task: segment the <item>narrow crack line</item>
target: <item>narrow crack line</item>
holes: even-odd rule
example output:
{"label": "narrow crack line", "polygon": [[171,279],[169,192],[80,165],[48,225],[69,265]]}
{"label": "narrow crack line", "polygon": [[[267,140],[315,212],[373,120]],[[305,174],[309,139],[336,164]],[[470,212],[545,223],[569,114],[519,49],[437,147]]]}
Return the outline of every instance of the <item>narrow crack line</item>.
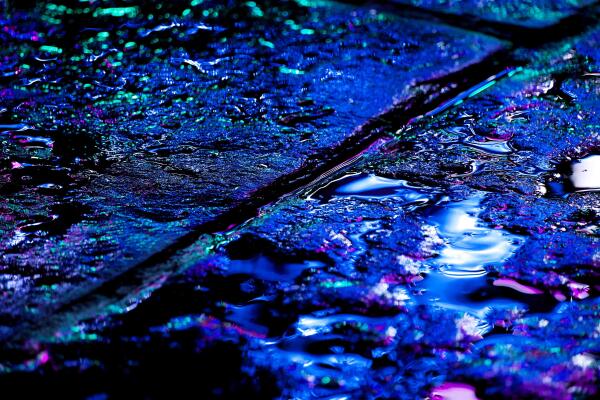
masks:
{"label": "narrow crack line", "polygon": [[[420,118],[438,110],[444,111],[444,105],[495,76],[523,65],[523,61],[515,57],[515,48],[508,48],[496,52],[479,61],[454,72],[442,76],[417,83],[412,88],[412,96],[391,106],[386,112],[370,119],[354,131],[347,139],[334,148],[323,149],[307,159],[303,166],[295,171],[254,192],[249,199],[228,210],[211,220],[195,227],[161,250],[109,280],[91,288],[85,293],[72,297],[55,310],[49,310],[49,318],[36,321],[26,321],[13,332],[13,336],[4,343],[28,339],[36,332],[48,329],[48,319],[83,308],[88,304],[93,305],[95,299],[117,297],[124,287],[140,286],[143,282],[142,272],[167,262],[177,253],[193,245],[202,235],[221,233],[239,225],[255,217],[260,209],[279,200],[283,197],[294,193],[334,170],[342,168],[341,164],[350,162],[378,141],[401,128],[416,118]],[[544,42],[545,45],[565,39],[564,37],[553,36]],[[591,19],[588,24],[578,28],[582,32],[591,27]],[[557,32],[560,26],[553,26],[550,31]],[[566,37],[573,33],[567,30]],[[594,25],[599,22],[594,20]]]}
{"label": "narrow crack line", "polygon": [[556,41],[579,35],[592,25],[597,23],[600,12],[597,6],[600,5],[600,0],[580,8],[574,13],[563,18],[554,24],[546,26],[531,27],[487,19],[469,14],[456,14],[424,8],[409,4],[404,4],[382,0],[370,0],[366,1],[356,0],[337,0],[341,2],[364,6],[371,6],[383,11],[403,17],[413,18],[441,23],[447,25],[491,36],[511,42],[517,47],[532,48],[541,47]]}

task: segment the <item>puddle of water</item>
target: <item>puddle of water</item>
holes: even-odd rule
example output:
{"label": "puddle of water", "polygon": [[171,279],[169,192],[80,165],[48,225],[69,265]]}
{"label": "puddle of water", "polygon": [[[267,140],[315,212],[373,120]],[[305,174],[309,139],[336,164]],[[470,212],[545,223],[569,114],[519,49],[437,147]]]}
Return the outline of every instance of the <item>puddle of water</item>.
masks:
{"label": "puddle of water", "polygon": [[389,318],[367,317],[349,314],[335,314],[324,316],[305,315],[300,317],[293,330],[290,334],[284,337],[265,342],[265,351],[259,356],[266,357],[272,363],[289,366],[294,365],[302,369],[302,375],[307,378],[315,395],[319,398],[338,399],[345,398],[346,393],[360,387],[364,374],[372,368],[373,360],[368,355],[358,354],[353,349],[352,341],[346,339],[344,335],[337,334],[333,331],[335,326],[342,324],[353,324],[357,326],[368,325],[380,325],[386,328],[390,323]]}
{"label": "puddle of water", "polygon": [[307,315],[300,317],[296,325],[296,331],[298,335],[305,336],[311,336],[330,332],[332,328],[335,324],[351,322],[358,324],[362,324],[373,325],[380,324],[383,326],[390,324],[390,319],[387,317],[367,317],[358,315],[346,314],[333,314],[333,315],[321,317]]}
{"label": "puddle of water", "polygon": [[434,271],[424,279],[422,287],[426,290],[420,299],[435,303],[438,307],[469,313],[483,319],[491,309],[506,310],[517,308],[521,309],[525,308],[532,312],[547,312],[553,309],[556,303],[536,289],[530,287],[528,291],[519,290],[520,286],[500,284],[491,281],[487,276],[471,277],[464,279],[457,279]]}
{"label": "puddle of water", "polygon": [[262,358],[271,364],[287,366],[293,370],[300,368],[302,375],[307,381],[313,398],[336,400],[355,398],[350,393],[364,384],[364,376],[372,369],[373,361],[357,354],[347,353],[313,354],[303,351],[283,350],[277,346],[272,345],[265,347],[262,353],[254,356]]}
{"label": "puddle of water", "polygon": [[501,230],[493,229],[482,226],[478,217],[481,210],[480,203],[484,196],[482,192],[462,201],[444,204],[439,209],[430,215],[430,219],[440,235],[446,242],[435,262],[443,275],[458,278],[479,277],[485,275],[484,265],[502,262],[512,255],[522,243],[523,238]]}
{"label": "puddle of water", "polygon": [[600,190],[600,155],[592,155],[576,161],[571,164],[572,174],[571,172],[570,180],[576,191],[595,191]]}
{"label": "puddle of water", "polygon": [[314,268],[321,268],[325,266],[324,262],[313,260],[306,260],[296,263],[280,261],[263,254],[258,254],[248,259],[236,260],[231,260],[227,267],[229,274],[244,274],[251,275],[259,279],[267,281],[286,282],[294,281],[305,269]]}
{"label": "puddle of water", "polygon": [[395,199],[406,205],[415,204],[427,204],[432,198],[432,189],[414,186],[403,180],[386,178],[372,174],[360,173],[356,173],[347,175],[339,179],[333,181],[313,192],[308,198],[311,199],[316,199],[326,202],[334,198],[354,198],[368,200]]}
{"label": "puddle of water", "polygon": [[[227,265],[227,275],[246,275],[261,281],[268,286],[273,285],[292,283],[304,270],[312,268],[323,268],[327,264],[316,260],[304,260],[300,262],[287,262],[278,260],[261,252],[246,259],[233,259]],[[227,304],[227,320],[259,337],[266,337],[274,334],[279,335],[280,333],[268,314],[269,303],[272,299],[268,295],[268,290],[264,296],[257,297],[250,301],[239,304]]]}
{"label": "puddle of water", "polygon": [[579,192],[591,192],[600,191],[600,155],[591,155],[584,158],[576,160],[567,165],[563,166],[555,173],[554,177],[546,182],[546,192],[551,197],[565,197],[572,193]]}
{"label": "puddle of water", "polygon": [[510,147],[509,141],[492,140],[488,141],[464,141],[459,143],[465,146],[470,147],[484,153],[494,155],[507,155],[512,153],[515,151]]}
{"label": "puddle of water", "polygon": [[258,299],[244,306],[227,305],[227,320],[241,327],[255,336],[260,337],[266,337],[269,333],[269,327],[264,322],[264,318],[263,318],[265,311],[267,302],[260,299]]}
{"label": "puddle of water", "polygon": [[381,228],[381,222],[376,220],[365,220],[359,223],[358,232],[353,234],[349,235],[349,239],[352,244],[352,253],[350,253],[349,258],[352,262],[356,262],[368,249],[368,245],[365,239],[368,235],[372,234],[376,234]]}
{"label": "puddle of water", "polygon": [[483,226],[479,218],[484,193],[478,193],[466,200],[444,204],[430,214],[429,219],[436,228],[439,234],[446,242],[438,258],[433,261],[433,265],[438,268],[428,275],[421,284],[424,291],[422,299],[436,304],[441,307],[470,313],[482,319],[490,309],[510,309],[515,308],[544,309],[540,302],[543,298],[532,288],[528,291],[524,285],[499,280],[498,284],[491,285],[484,266],[503,262],[511,256],[524,241],[522,237],[503,231]]}

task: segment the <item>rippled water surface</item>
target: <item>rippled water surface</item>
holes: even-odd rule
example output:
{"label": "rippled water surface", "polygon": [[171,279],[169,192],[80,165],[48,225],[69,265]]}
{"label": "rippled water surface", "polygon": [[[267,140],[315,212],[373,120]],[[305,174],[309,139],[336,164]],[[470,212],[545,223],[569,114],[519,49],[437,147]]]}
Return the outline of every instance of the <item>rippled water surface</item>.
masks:
{"label": "rippled water surface", "polygon": [[372,174],[358,173],[354,173],[332,181],[311,194],[309,198],[318,199],[322,201],[328,201],[335,198],[354,198],[364,200],[371,200],[391,199],[402,202],[405,205],[416,205],[426,203],[432,199],[432,191],[427,189],[409,184],[407,181],[387,178]]}
{"label": "rippled water surface", "polygon": [[485,226],[479,218],[481,210],[480,204],[485,194],[479,193],[467,199],[457,202],[449,202],[442,205],[430,217],[431,222],[437,229],[445,244],[440,252],[440,256],[434,261],[440,268],[441,273],[450,277],[461,278],[477,277],[485,274],[484,265],[498,263],[508,259],[518,247],[523,239],[500,229],[493,229]]}
{"label": "rippled water surface", "polygon": [[369,2],[305,0],[39,1],[0,1],[0,355],[0,384],[4,395],[36,391],[47,397],[103,398],[387,399],[474,400],[512,398],[579,400],[598,397],[600,370],[598,277],[600,164],[599,143],[600,9],[590,0],[402,0]]}

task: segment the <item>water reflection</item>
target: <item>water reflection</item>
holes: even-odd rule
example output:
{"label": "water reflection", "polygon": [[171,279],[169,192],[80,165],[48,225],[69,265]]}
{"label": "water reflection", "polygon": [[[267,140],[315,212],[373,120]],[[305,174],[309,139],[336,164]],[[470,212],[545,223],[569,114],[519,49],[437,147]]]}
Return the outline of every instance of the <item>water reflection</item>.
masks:
{"label": "water reflection", "polygon": [[546,183],[546,193],[551,197],[565,197],[572,193],[579,192],[591,192],[600,190],[600,155],[590,155],[581,159],[577,159],[568,164],[564,164],[560,165],[555,173],[550,177]]}
{"label": "water reflection", "polygon": [[262,280],[279,282],[283,281],[287,282],[292,281],[300,275],[303,270],[310,268],[320,268],[326,266],[323,262],[312,260],[307,260],[295,263],[279,261],[273,258],[263,254],[258,254],[248,259],[236,260],[232,260],[227,266],[227,270],[229,274],[244,274],[251,275]]}
{"label": "water reflection", "polygon": [[440,235],[446,242],[435,262],[440,268],[444,275],[458,278],[477,277],[485,274],[484,265],[502,262],[512,255],[517,248],[522,244],[523,238],[505,231],[482,226],[478,217],[481,210],[480,204],[484,196],[484,193],[478,193],[468,199],[458,202],[447,203],[442,206],[430,216],[430,220],[437,229]]}
{"label": "water reflection", "polygon": [[347,198],[351,197],[356,199],[369,200],[394,199],[401,202],[406,205],[413,204],[422,204],[430,201],[434,192],[432,189],[412,185],[404,180],[386,178],[372,174],[362,173],[353,173],[333,181],[313,192],[308,199],[317,199],[326,202],[334,198]]}
{"label": "water reflection", "polygon": [[539,296],[531,296],[534,292],[526,293],[515,289],[514,285],[506,285],[503,280],[497,285],[492,285],[487,275],[486,266],[504,262],[513,254],[523,242],[523,238],[505,231],[484,226],[480,220],[481,204],[485,194],[480,191],[463,201],[449,202],[439,206],[429,215],[429,219],[445,242],[437,258],[432,263],[435,269],[427,276],[420,286],[424,290],[422,299],[444,308],[470,313],[482,318],[492,309],[509,309],[516,308],[543,309]]}
{"label": "water reflection", "polygon": [[578,191],[595,191],[600,189],[600,155],[592,155],[576,161],[571,164],[572,173],[570,176],[570,180],[574,188]]}

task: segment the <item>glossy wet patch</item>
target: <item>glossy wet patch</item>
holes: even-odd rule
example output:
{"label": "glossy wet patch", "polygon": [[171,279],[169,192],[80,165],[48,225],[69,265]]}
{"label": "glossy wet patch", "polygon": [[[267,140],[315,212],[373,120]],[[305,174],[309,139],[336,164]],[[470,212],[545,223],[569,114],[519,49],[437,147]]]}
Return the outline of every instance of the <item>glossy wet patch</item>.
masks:
{"label": "glossy wet patch", "polygon": [[486,154],[501,156],[509,155],[515,151],[511,146],[509,141],[496,140],[482,141],[473,141],[469,140],[469,141],[458,142],[464,146],[472,148]]}
{"label": "glossy wet patch", "polygon": [[269,331],[274,328],[269,324],[269,318],[266,312],[268,305],[266,300],[262,299],[256,299],[244,305],[227,305],[226,308],[225,320],[232,322],[236,326],[244,330],[245,334],[255,337],[262,338],[269,336]]}
{"label": "glossy wet patch", "polygon": [[523,241],[522,237],[497,229],[485,227],[479,217],[481,210],[481,202],[484,197],[484,193],[478,193],[467,199],[457,202],[448,202],[434,208],[429,218],[431,222],[437,229],[445,244],[440,251],[439,257],[435,259],[434,263],[439,266],[441,273],[447,276],[459,278],[477,277],[486,274],[485,265],[502,262],[511,256]]}
{"label": "glossy wet patch", "polygon": [[[300,282],[301,276],[313,274],[319,270],[328,267],[324,261],[307,257],[291,257],[274,248],[272,243],[264,239],[250,235],[243,235],[223,247],[229,257],[220,260],[219,267],[224,279],[229,283],[232,279],[240,283],[232,286],[229,298],[223,298],[223,304],[225,308],[225,319],[241,329],[247,334],[254,337],[278,337],[287,328],[285,321],[283,327],[271,313],[275,294],[280,290]],[[219,297],[224,282],[210,288],[211,295]]]}
{"label": "glossy wet patch", "polygon": [[590,155],[590,156],[577,160],[571,164],[572,173],[570,179],[574,188],[578,191],[600,191],[600,155]]}
{"label": "glossy wet patch", "polygon": [[596,154],[574,161],[571,165],[571,175],[568,177],[576,192],[595,192],[600,190],[600,155]]}
{"label": "glossy wet patch", "polygon": [[576,192],[593,192],[600,191],[600,155],[593,154],[583,158],[575,160],[569,163],[565,163],[561,164],[557,172],[547,180],[546,184],[547,194],[553,196],[563,197]]}
{"label": "glossy wet patch", "polygon": [[431,261],[433,268],[432,272],[426,275],[424,280],[417,284],[417,290],[422,290],[423,297],[418,297],[419,301],[427,300],[440,307],[471,313],[482,319],[492,310],[529,309],[533,311],[550,310],[554,302],[549,308],[543,305],[546,298],[539,297],[540,292],[531,292],[518,291],[518,287],[500,280],[498,285],[492,285],[492,281],[487,275],[486,267],[501,263],[510,258],[523,242],[524,238],[502,230],[486,227],[479,217],[482,210],[481,203],[486,194],[478,192],[466,199],[456,202],[448,202],[435,207],[429,215],[429,219],[436,228],[444,243],[439,251],[439,256]]}
{"label": "glossy wet patch", "polygon": [[346,198],[354,198],[362,200],[375,200],[392,199],[400,202],[406,206],[418,206],[426,204],[434,198],[435,190],[423,187],[415,186],[404,180],[393,179],[365,173],[354,173],[335,180],[318,189],[309,195],[309,199],[316,199],[326,202],[333,199]]}
{"label": "glossy wet patch", "polygon": [[242,235],[234,240],[229,242],[221,248],[227,255],[228,260],[222,263],[223,272],[228,275],[248,275],[261,280],[276,283],[290,283],[300,276],[303,271],[309,269],[317,269],[325,267],[326,263],[316,257],[312,259],[308,256],[304,257],[285,254],[281,249],[277,249],[273,242],[254,235]]}
{"label": "glossy wet patch", "polygon": [[242,260],[231,260],[227,265],[227,274],[248,274],[263,280],[274,281],[292,281],[300,275],[304,270],[312,268],[321,268],[325,266],[324,262],[313,260],[305,260],[301,262],[287,262],[275,259],[276,258],[263,254],[258,254],[248,259]]}
{"label": "glossy wet patch", "polygon": [[417,290],[424,290],[421,297],[417,298],[421,301],[426,300],[435,306],[469,313],[483,319],[492,311],[526,310],[533,313],[552,311],[558,302],[550,296],[537,291],[523,292],[513,285],[507,286],[496,284],[494,280],[486,276],[457,279],[452,277],[445,276],[439,273],[432,273],[425,276],[425,279],[416,286]]}

